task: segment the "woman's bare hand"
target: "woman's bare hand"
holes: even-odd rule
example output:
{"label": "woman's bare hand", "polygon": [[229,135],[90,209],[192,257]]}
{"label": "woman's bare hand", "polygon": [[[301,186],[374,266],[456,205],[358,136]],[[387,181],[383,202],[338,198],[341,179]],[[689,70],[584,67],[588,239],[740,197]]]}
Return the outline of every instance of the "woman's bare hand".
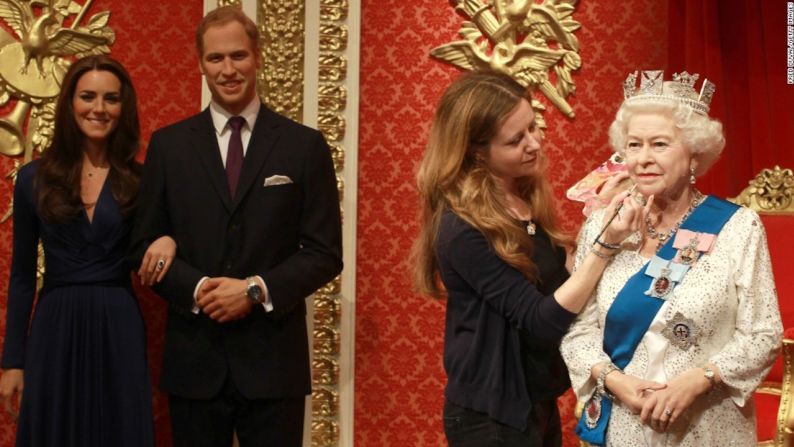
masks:
{"label": "woman's bare hand", "polygon": [[140,267],[137,273],[140,277],[142,285],[151,286],[161,281],[171,266],[176,253],[176,243],[173,238],[166,236],[162,236],[149,245],[143,259]]}

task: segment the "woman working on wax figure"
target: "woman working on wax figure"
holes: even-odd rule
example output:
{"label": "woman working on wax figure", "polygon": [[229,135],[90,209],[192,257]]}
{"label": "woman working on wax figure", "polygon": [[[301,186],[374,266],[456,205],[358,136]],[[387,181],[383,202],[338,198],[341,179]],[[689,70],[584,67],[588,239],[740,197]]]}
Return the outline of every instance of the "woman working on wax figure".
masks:
{"label": "woman working on wax figure", "polygon": [[[598,244],[585,259],[578,272],[567,278],[565,240],[553,215],[552,192],[543,174],[545,158],[541,150],[541,137],[525,88],[503,74],[476,72],[463,75],[447,88],[440,101],[417,177],[422,209],[419,236],[414,246],[416,287],[422,294],[447,297],[444,364],[448,378],[444,416],[445,433],[450,446],[561,446],[560,422],[555,399],[569,387],[559,353],[558,342],[585,303],[613,250]],[[602,239],[615,245],[641,224],[643,208],[622,193],[613,200],[612,208],[625,199],[625,218],[609,227]]]}
{"label": "woman working on wax figure", "polygon": [[[16,446],[154,446],[151,392],[146,362],[143,320],[131,288],[129,269],[125,258],[138,184],[138,166],[134,159],[139,146],[139,128],[135,92],[125,68],[107,56],[91,56],[74,62],[66,73],[56,108],[53,142],[40,158],[19,169],[14,194],[13,256],[9,286],[7,321],[2,360],[3,375],[0,379],[0,395],[7,410],[12,413],[12,400],[21,397]],[[152,273],[164,274],[173,259],[176,244],[166,236],[155,241],[148,249],[149,261],[141,270],[143,281],[150,284]],[[39,237],[44,247],[46,271],[32,321],[30,317],[34,301]]]}
{"label": "woman working on wax figure", "polygon": [[[694,180],[712,165],[725,145],[721,124],[706,115],[714,86],[706,80],[699,95],[692,86],[696,78],[685,73],[662,85],[661,72],[643,72],[640,88],[635,90],[635,74],[625,82],[625,98],[609,131],[612,147],[625,157],[630,178],[635,183],[638,197],[654,195],[654,203],[643,230],[625,241],[604,273],[595,294],[563,340],[561,347],[576,395],[586,403],[577,431],[582,439],[598,445],[679,445],[692,446],[755,445],[756,439],[752,392],[771,368],[782,333],[764,231],[758,216],[752,211],[697,192]],[[594,213],[581,232],[580,242],[591,241],[599,230],[600,214]],[[663,390],[643,391],[656,383],[665,384]],[[579,250],[576,263],[581,263],[587,252]]]}

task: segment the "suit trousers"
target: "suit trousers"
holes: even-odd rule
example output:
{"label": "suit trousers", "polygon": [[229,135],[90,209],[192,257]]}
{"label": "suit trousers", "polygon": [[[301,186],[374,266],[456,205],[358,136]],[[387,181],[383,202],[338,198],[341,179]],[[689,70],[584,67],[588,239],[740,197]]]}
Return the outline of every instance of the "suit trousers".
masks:
{"label": "suit trousers", "polygon": [[443,412],[445,434],[450,447],[558,447],[562,445],[561,423],[556,400],[540,402],[533,405],[530,411],[527,430],[523,431],[503,424],[491,418],[486,414],[458,406],[446,399]]}
{"label": "suit trousers", "polygon": [[169,395],[169,401],[174,447],[231,447],[235,431],[241,447],[298,447],[302,446],[304,416],[305,396],[274,399],[247,399],[237,389],[228,376],[224,386],[218,395],[211,399],[193,399]]}

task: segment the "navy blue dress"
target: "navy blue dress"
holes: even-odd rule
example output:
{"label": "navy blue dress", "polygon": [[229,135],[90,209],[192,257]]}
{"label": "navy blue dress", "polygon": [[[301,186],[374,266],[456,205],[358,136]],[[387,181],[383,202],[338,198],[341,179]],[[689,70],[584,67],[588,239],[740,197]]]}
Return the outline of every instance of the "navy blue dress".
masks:
{"label": "navy blue dress", "polygon": [[[108,179],[101,189],[92,222],[85,212],[69,222],[55,224],[42,221],[34,205],[33,182],[37,163],[35,161],[19,170],[14,195],[14,243],[8,302],[7,326],[2,359],[2,368],[24,368],[24,390],[15,446],[135,446],[154,446],[150,384],[146,362],[144,325],[138,304],[131,288],[129,267],[125,261],[132,219],[124,219],[111,193]],[[43,286],[31,320],[35,292],[37,242],[40,237],[43,243],[46,273]]]}

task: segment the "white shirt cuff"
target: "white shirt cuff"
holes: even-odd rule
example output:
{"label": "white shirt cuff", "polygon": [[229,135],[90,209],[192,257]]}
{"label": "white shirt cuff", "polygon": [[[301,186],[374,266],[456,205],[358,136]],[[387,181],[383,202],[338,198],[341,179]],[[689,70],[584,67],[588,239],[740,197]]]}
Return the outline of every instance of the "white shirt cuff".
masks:
{"label": "white shirt cuff", "polygon": [[210,278],[207,276],[203,276],[198,282],[194,290],[193,296],[193,300],[194,302],[191,311],[193,314],[197,314],[201,311],[197,303],[197,296],[200,289],[204,282]]}
{"label": "white shirt cuff", "polygon": [[263,308],[266,312],[270,312],[273,310],[273,306],[266,283],[264,281],[261,276],[257,275],[255,277],[260,281],[263,286],[263,294],[264,300],[262,304]]}

